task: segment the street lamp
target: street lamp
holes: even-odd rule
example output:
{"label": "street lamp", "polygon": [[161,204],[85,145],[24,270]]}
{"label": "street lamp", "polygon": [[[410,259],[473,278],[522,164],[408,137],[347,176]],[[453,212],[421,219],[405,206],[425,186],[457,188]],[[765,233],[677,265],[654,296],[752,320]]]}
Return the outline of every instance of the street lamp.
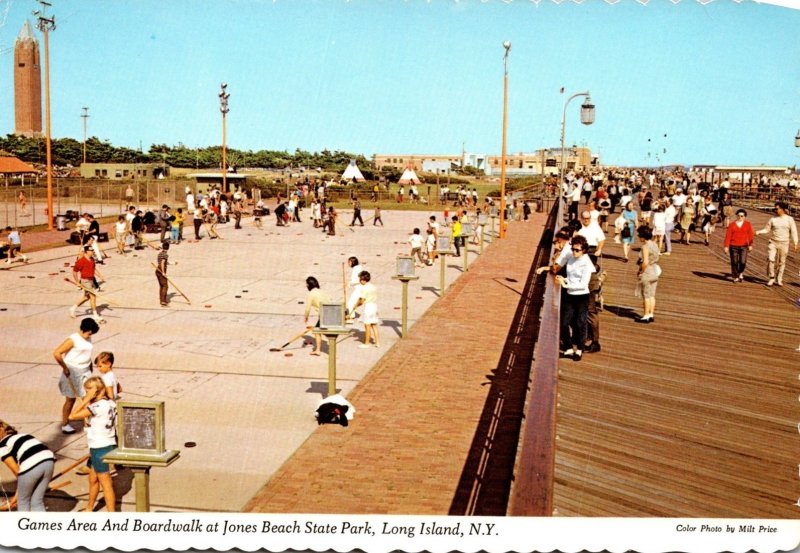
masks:
{"label": "street lamp", "polygon": [[565,103],[562,117],[561,134],[561,165],[559,186],[563,186],[565,163],[565,136],[566,114],[567,107],[571,100],[577,97],[582,96],[586,98],[581,107],[581,123],[585,125],[592,125],[595,119],[595,106],[591,103],[590,93],[588,92],[577,93],[569,97]]}
{"label": "street lamp", "polygon": [[501,159],[501,179],[500,202],[500,229],[499,238],[503,239],[505,236],[505,218],[506,172],[507,118],[508,75],[507,62],[511,44],[509,40],[502,43],[505,50],[503,61],[504,63],[504,85],[503,108],[502,142]]}
{"label": "street lamp", "polygon": [[38,20],[37,28],[43,33],[45,53],[45,98],[46,120],[46,151],[47,185],[47,206],[48,230],[53,230],[54,226],[53,207],[52,180],[51,126],[50,91],[49,48],[49,32],[55,30],[56,26],[54,16],[49,18],[45,17],[46,8],[52,5],[44,0],[36,0],[42,5],[42,9],[34,11],[33,15],[37,16]]}
{"label": "street lamp", "polygon": [[219,93],[218,95],[220,99],[220,110],[222,114],[222,183],[223,193],[227,193],[227,172],[226,149],[226,116],[229,111],[228,102],[230,94],[226,92],[227,87],[227,83],[223,82]]}
{"label": "street lamp", "polygon": [[82,107],[83,113],[81,116],[83,120],[83,163],[85,164],[87,161],[86,149],[87,133],[87,120],[89,116],[88,113],[89,107]]}

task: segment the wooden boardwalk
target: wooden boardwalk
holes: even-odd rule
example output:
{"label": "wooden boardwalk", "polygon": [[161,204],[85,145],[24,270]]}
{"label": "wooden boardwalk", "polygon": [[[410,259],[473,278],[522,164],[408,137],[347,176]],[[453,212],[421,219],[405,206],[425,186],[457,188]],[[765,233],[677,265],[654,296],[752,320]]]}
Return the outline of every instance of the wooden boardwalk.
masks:
{"label": "wooden boardwalk", "polygon": [[[582,361],[560,360],[554,504],[554,514],[565,516],[625,516],[797,518],[799,514],[800,483],[797,467],[800,462],[800,402],[800,353],[794,351],[800,343],[800,313],[796,302],[800,292],[797,255],[792,253],[783,288],[766,288],[766,238],[758,237],[744,283],[732,283],[725,278],[730,267],[722,248],[723,230],[718,228],[708,247],[701,243],[673,246],[673,255],[661,259],[663,273],[658,286],[655,324],[635,324],[634,317],[641,312],[641,300],[634,297],[636,263],[623,264],[621,244],[605,249],[604,267],[609,275],[604,288],[606,310],[601,315],[601,352],[584,356]],[[767,220],[765,214],[749,214],[756,230]]]}

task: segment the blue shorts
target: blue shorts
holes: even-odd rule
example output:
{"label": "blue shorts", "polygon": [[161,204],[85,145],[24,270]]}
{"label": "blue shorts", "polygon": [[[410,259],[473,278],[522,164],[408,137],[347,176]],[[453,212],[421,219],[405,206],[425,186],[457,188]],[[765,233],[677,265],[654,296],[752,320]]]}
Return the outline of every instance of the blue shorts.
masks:
{"label": "blue shorts", "polygon": [[108,464],[103,461],[102,457],[116,448],[116,444],[103,447],[90,449],[90,457],[87,465],[95,470],[96,473],[108,473],[110,470]]}

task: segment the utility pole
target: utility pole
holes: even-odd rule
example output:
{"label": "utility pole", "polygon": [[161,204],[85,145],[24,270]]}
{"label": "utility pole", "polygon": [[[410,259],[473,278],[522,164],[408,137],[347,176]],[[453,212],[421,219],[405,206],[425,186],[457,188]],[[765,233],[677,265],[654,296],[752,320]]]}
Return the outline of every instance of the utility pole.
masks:
{"label": "utility pole", "polygon": [[84,137],[83,144],[83,163],[85,164],[87,161],[86,145],[87,139],[87,120],[89,116],[88,113],[88,107],[82,107],[83,113],[81,116],[83,119],[83,133]]}
{"label": "utility pole", "polygon": [[33,15],[37,17],[38,22],[37,27],[43,34],[45,53],[45,95],[46,117],[46,156],[47,178],[47,206],[48,230],[53,230],[54,226],[53,207],[52,178],[51,128],[50,89],[49,52],[49,32],[55,30],[56,27],[54,15],[50,18],[46,17],[46,9],[52,5],[44,0],[37,0],[43,9],[34,11]]}
{"label": "utility pole", "polygon": [[222,183],[223,193],[227,193],[227,171],[226,148],[226,116],[229,111],[228,102],[230,94],[226,92],[227,83],[223,82],[221,85],[221,90],[218,95],[220,99],[220,110],[222,114]]}

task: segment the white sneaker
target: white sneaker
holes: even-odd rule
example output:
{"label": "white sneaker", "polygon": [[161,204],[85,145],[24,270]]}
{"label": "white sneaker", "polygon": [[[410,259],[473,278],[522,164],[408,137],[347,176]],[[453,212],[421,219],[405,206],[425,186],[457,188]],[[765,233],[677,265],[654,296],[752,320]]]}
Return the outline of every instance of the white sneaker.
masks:
{"label": "white sneaker", "polygon": [[783,284],[781,280],[778,280],[776,283],[777,286],[783,286]]}
{"label": "white sneaker", "polygon": [[774,278],[770,278],[766,284],[766,286],[773,286],[775,282],[775,280]]}
{"label": "white sneaker", "polygon": [[574,348],[570,348],[564,352],[564,356],[569,357],[573,356],[575,353],[573,349]]}
{"label": "white sneaker", "polygon": [[98,323],[103,323],[106,321],[97,313],[93,313],[92,318]]}
{"label": "white sneaker", "polygon": [[76,428],[72,427],[69,423],[61,427],[61,432],[64,434],[72,434],[76,432]]}
{"label": "white sneaker", "polygon": [[69,313],[71,318],[76,318],[76,310],[77,306],[74,306],[74,305],[69,308]]}

